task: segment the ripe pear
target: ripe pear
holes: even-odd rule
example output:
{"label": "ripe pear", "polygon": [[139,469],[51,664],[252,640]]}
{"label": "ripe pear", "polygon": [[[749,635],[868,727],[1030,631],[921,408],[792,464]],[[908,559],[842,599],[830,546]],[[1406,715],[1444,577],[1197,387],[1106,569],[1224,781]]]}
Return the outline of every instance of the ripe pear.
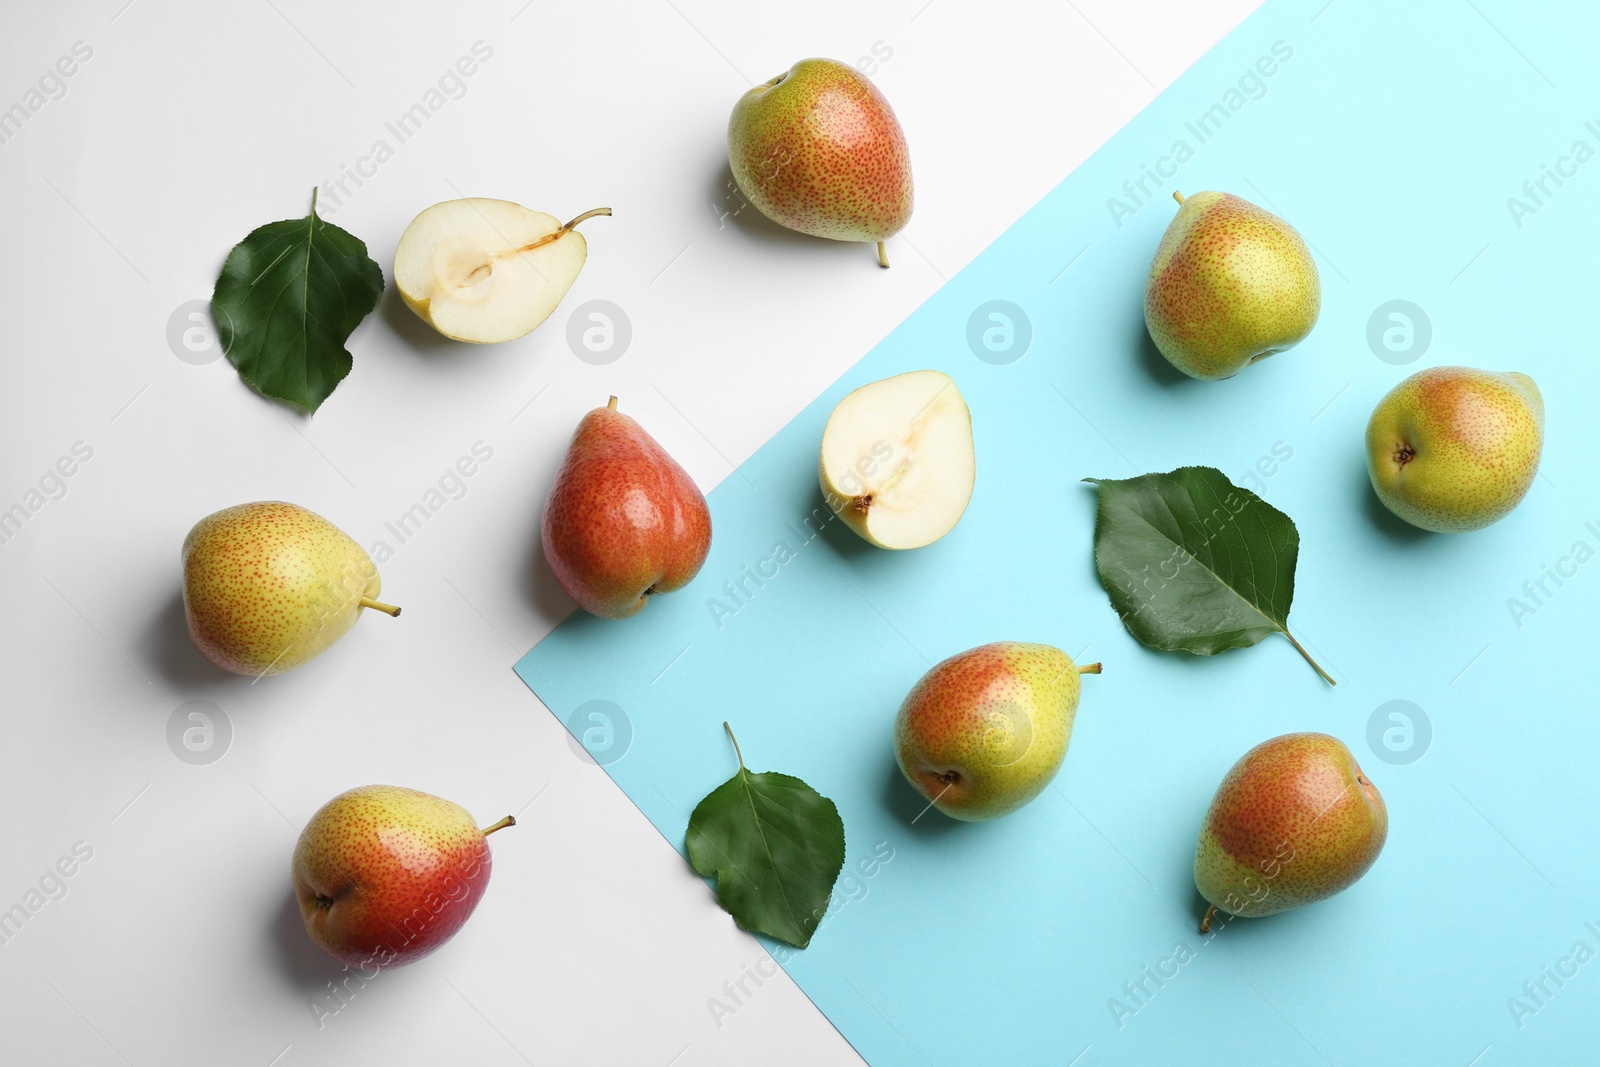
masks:
{"label": "ripe pear", "polygon": [[871,544],[890,549],[917,548],[937,541],[957,525],[969,502],[975,481],[975,459],[970,412],[954,381],[937,370],[911,371],[863,386],[848,394],[833,410],[824,430],[819,457],[819,478],[826,503],[850,528]]}
{"label": "ripe pear", "polygon": [[1235,195],[1207,190],[1186,198],[1174,193],[1181,206],[1161,240],[1150,270],[1145,297],[1145,319],[1151,338],[1166,359],[1181,372],[1198,379],[1217,380],[1231,377],[1248,365],[1294,346],[1306,337],[1316,323],[1320,308],[1320,282],[1316,266],[1300,233],[1279,217]]}
{"label": "ripe pear", "polygon": [[1058,772],[1067,751],[1080,694],[1080,674],[1100,674],[1100,663],[1078,666],[1060,649],[1044,644],[999,642],[964,651],[936,665],[916,683],[900,707],[895,724],[895,752],[900,768],[912,786],[945,815],[964,821],[983,821],[1006,815],[1024,806],[1046,788]]}
{"label": "ripe pear", "polygon": [[856,68],[830,59],[805,59],[793,65],[789,71],[747,91],[734,106],[728,127],[729,168],[744,197],[775,222],[803,233],[836,240],[877,242],[880,265],[888,267],[883,241],[902,230],[913,210],[913,191],[908,149],[902,130],[885,96]]}
{"label": "ripe pear", "polygon": [[183,597],[189,633],[196,647],[212,662],[235,673],[256,676],[286,672],[313,659],[349,630],[366,607],[397,617],[401,609],[377,601],[382,582],[374,562],[357,543],[332,523],[305,508],[282,502],[257,502],[226,508],[199,521],[188,534],[182,546]]}
{"label": "ripe pear", "polygon": [[672,592],[690,583],[704,563],[711,541],[711,521],[705,499],[689,475],[635,420],[619,412],[614,395],[606,406],[589,412],[579,423],[545,503],[542,524],[544,553],[559,583],[582,608],[603,618],[622,619],[640,612],[650,596]]}
{"label": "ripe pear", "polygon": [[1508,515],[1524,497],[1537,474],[1542,448],[1544,409],[1541,393],[1531,377],[1517,372],[1496,373],[1462,367],[1437,367],[1418,372],[1397,385],[1376,406],[1366,432],[1369,473],[1376,495],[1391,512],[1412,525],[1435,532],[1471,531],[1485,527]]}
{"label": "ripe pear", "polygon": [[489,198],[466,198],[437,203],[417,215],[402,234],[393,259],[395,283],[408,307],[447,338],[474,343],[494,343],[523,337],[545,321],[568,291],[586,262],[587,244],[575,226],[593,216],[611,214],[609,207],[588,211],[562,225],[556,217],[507,201]]}
{"label": "ripe pear", "polygon": [[1389,821],[1382,797],[1342,741],[1322,733],[1295,733],[1273,738],[1249,750],[1225,776],[1207,812],[1199,835],[1194,864],[1195,886],[1210,904],[1200,930],[1206,933],[1216,910],[1243,917],[1265,916],[1321,900],[1348,888],[1372,866],[1384,844]]}
{"label": "ripe pear", "polygon": [[330,800],[312,818],[299,837],[292,859],[292,882],[308,935],[328,954],[348,966],[361,969],[405,965],[424,957],[449,940],[471,916],[488,884],[492,864],[486,836],[516,822],[509,816],[481,831],[464,808],[427,793],[399,787],[376,785],[349,790]]}

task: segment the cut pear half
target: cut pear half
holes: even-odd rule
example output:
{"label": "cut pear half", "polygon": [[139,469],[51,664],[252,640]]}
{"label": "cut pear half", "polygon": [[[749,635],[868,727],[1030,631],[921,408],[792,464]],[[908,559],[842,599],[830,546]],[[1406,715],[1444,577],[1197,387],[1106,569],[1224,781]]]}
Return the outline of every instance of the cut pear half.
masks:
{"label": "cut pear half", "polygon": [[936,541],[955,527],[968,505],[975,481],[975,457],[969,409],[952,379],[937,370],[908,372],[863,386],[846,396],[831,413],[823,435],[819,463],[820,483],[829,507],[852,529],[871,544],[890,549],[918,548]]}
{"label": "cut pear half", "polygon": [[588,212],[563,225],[556,217],[499,199],[467,198],[438,203],[420,213],[405,230],[395,251],[394,270],[395,283],[409,308],[446,337],[473,343],[494,343],[522,337],[545,321],[568,291],[586,262],[586,241],[573,227],[591,216],[612,214],[608,207]]}

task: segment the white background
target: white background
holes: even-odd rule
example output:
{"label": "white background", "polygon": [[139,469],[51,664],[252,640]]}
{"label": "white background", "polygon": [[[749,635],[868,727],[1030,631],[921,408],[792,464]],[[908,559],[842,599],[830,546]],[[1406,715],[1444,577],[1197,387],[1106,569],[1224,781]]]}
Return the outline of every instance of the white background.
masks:
{"label": "white background", "polygon": [[[14,104],[79,40],[94,54],[0,151],[0,307],[4,313],[0,510],[11,507],[79,440],[94,454],[0,551],[0,806],[0,910],[18,902],[80,840],[94,854],[0,951],[0,1062],[85,1064],[590,1063],[594,1064],[857,1063],[849,1047],[785,976],[769,982],[717,1025],[706,1002],[763,954],[716,906],[708,889],[509,669],[572,608],[543,565],[536,528],[544,494],[576,420],[612,393],[709,490],[1254,8],[1255,0],[987,4],[951,0],[760,5],[702,0],[479,3],[143,0],[70,4],[7,0],[0,25],[0,110]],[[500,196],[564,218],[606,204],[617,214],[586,223],[590,261],[563,305],[534,335],[492,348],[445,343],[409,314],[391,290],[351,340],[355,369],[312,419],[252,394],[225,360],[194,366],[168,347],[167,320],[186,301],[207,297],[227,249],[260,223],[304,215],[312,186],[337,177],[382,138],[396,151],[342,206],[323,194],[323,215],[362,238],[387,275],[402,228],[424,206],[460,195]],[[288,859],[299,828],[333,794],[373,781],[413,786],[459,801],[485,823],[517,811],[521,825],[494,836],[494,881],[465,930],[427,961],[378,976],[319,1026],[312,1004],[338,970],[307,941],[289,890]],[[190,647],[183,627],[177,552],[188,527],[212,510],[255,499],[289,499],[328,517],[365,545],[389,542],[383,597],[406,609],[399,621],[372,615],[311,666],[254,684],[215,670]],[[725,119],[739,93],[809,55],[870,59],[912,146],[917,212],[880,271],[870,248],[792,236],[762,219],[726,186]],[[581,362],[565,339],[573,308],[596,298],[620,305],[633,325],[629,350],[609,366]],[[217,703],[233,727],[225,757],[205,767],[180,762],[165,738],[174,709],[194,698]],[[385,530],[480,440],[494,455],[405,545]],[[405,145],[385,129],[480,40],[493,55]]]}

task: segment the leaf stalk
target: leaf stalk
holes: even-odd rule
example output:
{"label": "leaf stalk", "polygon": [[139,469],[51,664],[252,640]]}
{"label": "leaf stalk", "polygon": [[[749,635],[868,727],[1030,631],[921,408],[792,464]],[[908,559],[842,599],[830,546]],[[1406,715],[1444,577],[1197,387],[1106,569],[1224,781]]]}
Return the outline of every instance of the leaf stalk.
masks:
{"label": "leaf stalk", "polygon": [[739,745],[729,723],[726,720],[723,724],[734,747],[741,771],[746,769],[745,765]]}
{"label": "leaf stalk", "polygon": [[1284,635],[1294,647],[1312,667],[1322,679],[1326,681],[1330,686],[1336,686],[1337,682],[1322,668],[1300,644],[1287,629],[1283,629]]}

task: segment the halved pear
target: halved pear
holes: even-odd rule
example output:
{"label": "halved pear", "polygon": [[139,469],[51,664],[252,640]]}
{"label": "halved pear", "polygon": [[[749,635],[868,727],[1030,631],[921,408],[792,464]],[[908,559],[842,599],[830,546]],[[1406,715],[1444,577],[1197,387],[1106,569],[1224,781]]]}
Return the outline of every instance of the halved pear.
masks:
{"label": "halved pear", "polygon": [[975,478],[975,457],[969,409],[952,379],[938,370],[912,371],[866,385],[847,395],[834,409],[824,430],[819,459],[820,483],[829,507],[862,538],[879,547],[894,549],[920,548],[939,539],[955,527],[970,500]]}
{"label": "halved pear", "polygon": [[586,212],[562,226],[556,217],[499,199],[467,198],[438,203],[420,213],[406,229],[397,246],[394,263],[394,280],[408,307],[446,337],[473,343],[494,343],[522,337],[544,322],[567,293],[587,259],[586,241],[573,227],[591,216],[612,214],[608,207]]}

